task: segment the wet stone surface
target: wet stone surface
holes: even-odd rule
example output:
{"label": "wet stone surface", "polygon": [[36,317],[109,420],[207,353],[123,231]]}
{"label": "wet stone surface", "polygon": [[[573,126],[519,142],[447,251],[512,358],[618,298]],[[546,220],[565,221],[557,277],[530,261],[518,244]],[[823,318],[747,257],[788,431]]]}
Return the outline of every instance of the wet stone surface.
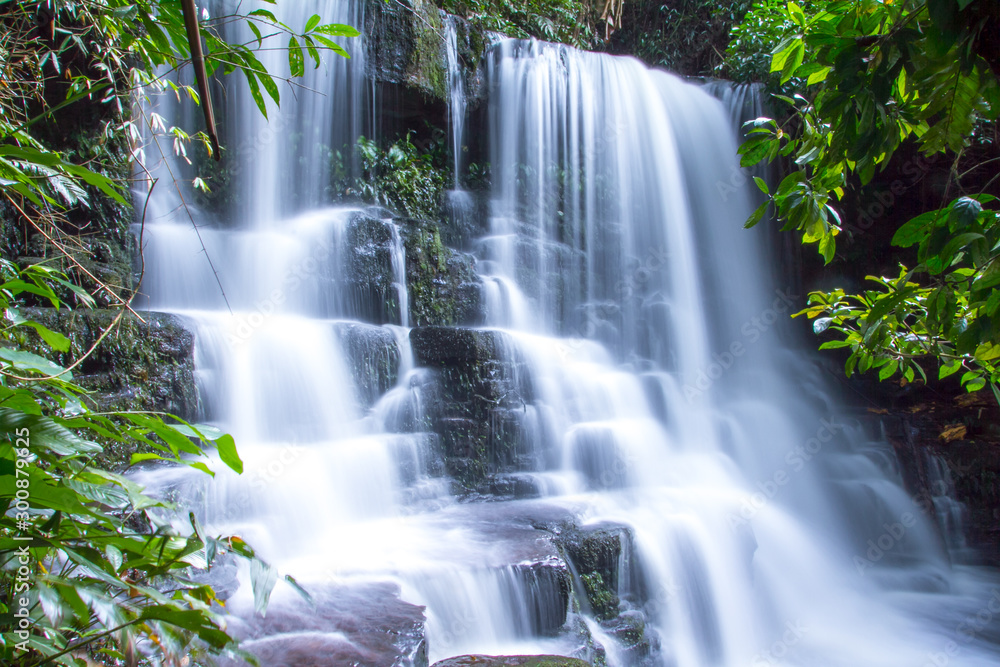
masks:
{"label": "wet stone surface", "polygon": [[532,656],[499,656],[469,655],[452,658],[436,663],[433,667],[590,667],[590,663],[578,659],[559,656],[548,656],[544,655]]}
{"label": "wet stone surface", "polygon": [[[242,647],[257,657],[261,665],[273,667],[426,667],[428,663],[424,627],[424,608],[400,600],[397,587],[391,584],[368,584],[348,588],[332,586],[322,589],[309,588],[314,604],[292,598],[272,602],[265,617],[232,620],[230,626],[233,635],[242,638]],[[248,664],[241,661],[230,661],[223,664],[227,667]]]}

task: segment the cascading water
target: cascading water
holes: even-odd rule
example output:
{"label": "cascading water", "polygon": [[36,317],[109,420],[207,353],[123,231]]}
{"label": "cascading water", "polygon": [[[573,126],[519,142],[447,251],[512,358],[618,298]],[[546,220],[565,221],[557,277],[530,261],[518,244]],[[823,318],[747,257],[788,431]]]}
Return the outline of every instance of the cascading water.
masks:
{"label": "cascading water", "polygon": [[[488,234],[477,242],[490,332],[502,382],[525,399],[489,426],[519,433],[507,481],[529,488],[530,501],[459,502],[442,473],[437,434],[426,432],[442,389],[437,371],[414,367],[413,346],[436,334],[408,330],[405,264],[398,226],[378,210],[323,208],[330,153],[361,134],[363,48],[310,76],[305,85],[328,95],[286,94],[272,135],[259,122],[248,92],[234,86],[229,141],[256,151],[237,179],[238,204],[227,214],[184,213],[166,188],[157,193],[145,228],[149,306],[185,316],[197,335],[197,368],[206,416],[235,435],[247,470],[241,477],[221,471],[213,481],[171,468],[139,473],[152,486],[172,490],[214,530],[239,533],[308,589],[391,580],[406,601],[425,606],[430,660],[465,653],[573,653],[614,666],[892,665],[997,664],[982,634],[961,635],[962,617],[988,607],[989,594],[971,574],[951,570],[930,522],[880,466],[880,449],[840,417],[795,354],[783,349],[775,330],[796,299],[768,279],[759,236],[741,229],[752,199],[749,188],[718,188],[738,171],[733,122],[723,105],[698,88],[634,61],[533,42],[505,41],[489,50],[488,57],[490,159],[494,178]],[[578,526],[607,527],[619,550],[607,573],[615,602],[591,596],[595,580],[568,562],[568,579],[558,574],[567,552],[539,536],[564,529],[568,517]],[[283,6],[285,21],[297,26],[315,11],[331,22],[359,23],[354,3],[328,2],[308,8]],[[456,169],[460,166],[462,110],[452,107]],[[349,643],[333,620],[323,641]],[[640,651],[626,640],[636,629],[648,639]],[[419,655],[406,655],[391,664],[420,665]]]}

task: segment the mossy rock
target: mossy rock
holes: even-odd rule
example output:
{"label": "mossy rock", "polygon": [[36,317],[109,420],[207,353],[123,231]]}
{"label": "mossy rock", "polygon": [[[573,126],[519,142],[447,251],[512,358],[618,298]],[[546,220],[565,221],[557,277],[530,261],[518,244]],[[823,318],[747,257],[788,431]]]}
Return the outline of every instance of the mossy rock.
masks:
{"label": "mossy rock", "polygon": [[[118,325],[74,371],[74,381],[89,391],[93,407],[101,411],[133,410],[167,412],[191,421],[198,418],[199,408],[193,361],[194,336],[175,315],[144,312],[141,320],[130,314],[123,316]],[[41,354],[64,366],[74,362],[90,349],[106,329],[112,325],[119,310],[77,310],[42,308],[22,309],[24,316],[66,336],[72,344],[67,353],[54,353],[45,346],[34,332],[25,328],[16,333],[16,342],[23,348]],[[97,462],[111,469],[119,469],[125,466],[136,449],[117,443],[105,443],[106,452]]]}
{"label": "mossy rock", "polygon": [[531,401],[532,390],[524,368],[506,333],[496,331],[441,327],[418,327],[411,331],[410,338],[416,364],[431,369],[436,373],[435,392],[425,397],[425,405],[434,431],[440,435],[448,473],[467,491],[480,488],[490,474],[517,471],[517,463],[524,441],[521,423],[525,404]]}
{"label": "mossy rock", "polygon": [[627,527],[616,524],[600,524],[595,526],[581,527],[571,527],[560,532],[556,540],[557,545],[568,560],[572,563],[582,582],[587,599],[596,618],[601,621],[613,618],[619,614],[620,599],[618,595],[619,585],[618,565],[624,545],[623,540],[628,539]]}
{"label": "mossy rock", "polygon": [[447,98],[447,72],[444,37],[444,13],[431,3],[420,0],[407,0],[406,4],[398,3],[370,2],[367,8],[366,27],[367,43],[368,73],[375,81],[406,85],[415,88],[423,93],[443,100]]}
{"label": "mossy rock", "polygon": [[407,264],[406,271],[411,324],[418,326],[466,326],[479,324],[484,320],[483,289],[482,279],[475,271],[475,259],[470,255],[456,251],[443,244],[440,228],[435,223],[413,220],[404,220],[399,223],[403,230]]}
{"label": "mossy rock", "polygon": [[552,655],[520,656],[500,656],[468,655],[451,658],[437,663],[432,667],[591,667],[591,663],[579,659]]}

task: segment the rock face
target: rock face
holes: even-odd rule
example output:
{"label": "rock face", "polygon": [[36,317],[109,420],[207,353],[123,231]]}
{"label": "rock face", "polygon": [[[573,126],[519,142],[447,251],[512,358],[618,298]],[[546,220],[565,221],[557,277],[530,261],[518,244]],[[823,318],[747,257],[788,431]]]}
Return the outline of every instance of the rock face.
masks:
{"label": "rock face", "polygon": [[336,322],[334,326],[334,330],[344,352],[358,392],[358,398],[362,408],[369,408],[384,394],[396,384],[400,359],[400,352],[395,338],[387,328],[353,322]]}
{"label": "rock face", "polygon": [[[365,29],[367,52],[368,76],[377,83],[408,87],[444,102],[448,95],[447,67],[444,25],[446,14],[432,3],[425,0],[412,0],[405,3],[387,3],[373,0],[367,3],[365,10]],[[484,97],[484,81],[479,66],[489,38],[463,19],[451,17],[457,28],[458,55],[465,74],[465,91],[472,105],[480,104]]]}
{"label": "rock face", "polygon": [[352,317],[377,324],[399,323],[400,312],[399,295],[394,283],[395,275],[393,260],[397,239],[391,221],[361,214],[352,218],[345,230],[340,249],[339,285],[330,286],[330,293],[338,295],[344,301],[338,310]]}
{"label": "rock face", "polygon": [[591,663],[579,659],[560,656],[547,655],[527,656],[500,656],[469,655],[452,658],[437,663],[432,667],[590,667]]}
{"label": "rock face", "polygon": [[[265,618],[250,613],[231,620],[230,631],[242,640],[242,648],[255,655],[261,664],[273,667],[426,667],[428,663],[424,627],[423,607],[400,601],[396,587],[389,583],[349,587],[331,587],[317,591],[310,589],[313,605],[294,599],[272,602]],[[222,664],[233,666],[248,664],[241,661],[230,661]]]}
{"label": "rock face", "polygon": [[904,481],[918,508],[936,521],[944,537],[953,528],[942,524],[939,512],[949,496],[965,504],[964,527],[967,544],[975,553],[966,554],[974,560],[982,560],[994,566],[1000,565],[1000,437],[1000,409],[987,389],[973,394],[962,393],[957,386],[951,396],[944,392],[924,392],[903,402],[875,424],[880,431],[884,431],[896,452]]}
{"label": "rock face", "polygon": [[[73,373],[74,381],[92,392],[91,397],[100,411],[133,410],[168,412],[190,421],[198,419],[199,405],[194,374],[194,337],[177,317],[168,314],[144,312],[142,321],[131,315],[124,315],[118,326]],[[71,342],[70,352],[52,354],[32,332],[19,333],[24,347],[65,366],[80,358],[113,322],[119,310],[57,310],[50,308],[23,309],[22,315],[68,337]],[[112,470],[125,467],[134,451],[121,443],[107,442],[99,463]]]}
{"label": "rock face", "polygon": [[412,330],[410,336],[416,365],[432,369],[438,377],[433,394],[426,402],[432,429],[440,435],[448,473],[466,489],[474,489],[486,480],[488,474],[517,471],[518,455],[522,453],[521,420],[526,404],[531,401],[530,384],[510,338],[504,332],[440,327],[423,327]]}
{"label": "rock face", "polygon": [[[194,336],[176,316],[161,313],[143,312],[142,321],[130,314],[124,316],[119,325],[75,371],[74,378],[84,387],[97,393],[94,397],[100,410],[146,410],[170,412],[186,419],[196,419],[198,415],[198,401],[193,372]],[[51,357],[58,363],[71,363],[85,353],[112,323],[118,312],[114,310],[76,310],[37,308],[23,311],[25,316],[67,336],[71,341],[71,351]],[[28,339],[24,344],[38,348],[36,342]]]}
{"label": "rock face", "polygon": [[475,259],[469,254],[454,250],[443,244],[440,230],[437,224],[413,220],[404,220],[399,223],[403,231],[406,254],[406,270],[409,295],[411,323],[417,326],[470,326],[480,324],[484,320],[483,287],[482,278],[475,272]]}

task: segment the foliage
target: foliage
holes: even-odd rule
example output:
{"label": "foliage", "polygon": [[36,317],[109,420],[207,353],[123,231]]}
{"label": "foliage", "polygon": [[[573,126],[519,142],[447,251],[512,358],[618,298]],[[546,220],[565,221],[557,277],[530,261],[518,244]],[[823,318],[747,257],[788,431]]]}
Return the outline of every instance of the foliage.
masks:
{"label": "foliage", "polygon": [[411,135],[407,134],[405,138],[397,141],[386,150],[382,150],[375,142],[362,137],[358,141],[357,147],[362,161],[363,176],[356,180],[357,193],[364,199],[382,204],[411,217],[427,220],[436,220],[446,179],[444,169],[435,165],[435,160],[431,151],[421,151],[411,140]]}
{"label": "foliage", "polygon": [[[752,10],[744,14],[742,20],[732,26],[730,37],[719,72],[730,79],[739,82],[766,81],[769,76],[772,57],[771,52],[777,43],[786,35],[792,32],[796,26],[786,10],[786,6],[784,0],[763,0],[755,5]],[[804,0],[801,4],[805,11],[813,10],[818,4]]]}
{"label": "foliage", "polygon": [[738,0],[722,3],[705,0],[673,0],[654,3],[626,3],[623,11],[622,24],[611,38],[608,48],[611,52],[633,55],[653,66],[661,67],[684,75],[711,75],[719,72],[732,26],[739,23],[751,6],[750,0]]}
{"label": "foliage", "polygon": [[[900,373],[909,382],[919,374],[925,382],[928,378],[918,359],[930,356],[940,361],[939,380],[962,371],[961,382],[971,392],[991,384],[999,402],[1000,350],[996,324],[1000,310],[1000,261],[1000,228],[998,211],[983,208],[980,202],[991,203],[996,199],[988,194],[956,199],[947,208],[918,216],[897,230],[892,243],[902,247],[917,246],[920,263],[913,270],[902,267],[897,278],[868,277],[879,287],[853,296],[841,290],[811,293],[808,308],[801,313],[815,318],[814,332],[839,331],[842,337],[822,344],[820,349],[851,348],[846,371],[878,369],[881,380]],[[913,275],[925,271],[934,279],[928,286],[912,281]]]}
{"label": "foliage", "polygon": [[[764,117],[748,123],[749,137],[740,149],[744,167],[783,156],[791,160],[790,170],[772,194],[764,181],[757,182],[769,199],[746,222],[752,227],[773,207],[785,230],[800,230],[804,243],[816,243],[826,262],[833,261],[841,225],[839,210],[847,189],[869,183],[876,173],[886,168],[903,142],[914,142],[925,155],[950,152],[958,164],[984,122],[994,122],[1000,109],[996,36],[1000,19],[996,5],[980,0],[933,0],[903,3],[838,0],[806,8],[788,1],[781,21],[772,17],[777,8],[768,3],[747,18],[780,32],[781,39],[772,52],[770,70],[779,82],[798,92],[776,96],[792,110],[784,123]],[[879,368],[882,380],[899,373],[912,380],[919,356],[927,356],[941,362],[941,377],[965,368],[964,384],[970,391],[999,380],[994,362],[1000,328],[996,200],[985,192],[995,180],[971,184],[962,178],[978,170],[981,164],[960,174],[953,168],[949,187],[964,195],[937,210],[927,211],[899,228],[892,243],[899,248],[917,248],[916,265],[894,278],[874,278],[880,289],[852,296],[839,291],[811,294],[810,317],[824,316],[815,329],[839,331],[844,337],[824,347],[851,347],[847,370]]]}
{"label": "foliage", "polygon": [[596,47],[600,36],[595,28],[599,18],[591,4],[585,0],[530,0],[526,2],[512,2],[508,0],[439,0],[438,5],[447,12],[468,18],[483,29],[516,38],[536,38],[547,41],[562,43],[584,49]]}
{"label": "foliage", "polygon": [[[54,268],[41,264],[19,269],[7,260],[0,261],[0,309],[4,313],[0,344],[0,530],[0,663],[85,665],[87,653],[111,663],[134,663],[138,652],[164,664],[177,664],[202,655],[236,650],[217,613],[219,601],[209,585],[192,580],[192,568],[205,569],[226,552],[249,560],[257,611],[263,611],[277,575],[239,537],[209,537],[191,516],[189,533],[158,520],[151,510],[169,507],[146,496],[135,482],[92,465],[104,442],[144,444],[147,452],[132,456],[133,464],[153,459],[213,473],[204,460],[210,448],[222,463],[239,472],[243,469],[231,437],[205,426],[194,426],[166,415],[131,412],[104,414],[92,411],[86,392],[72,382],[72,370],[112,333],[130,307],[131,296],[100,282],[83,267],[61,233],[67,207],[91,206],[90,192],[128,207],[127,184],[112,178],[98,161],[78,164],[31,133],[72,105],[107,105],[116,111],[105,126],[105,136],[141,140],[140,122],[173,139],[176,152],[183,155],[191,135],[156,118],[128,119],[125,113],[137,86],[147,91],[167,90],[199,101],[194,89],[174,83],[168,74],[191,56],[179,3],[114,0],[67,0],[55,3],[7,2],[0,4],[0,77],[0,196],[75,269],[89,276],[121,312],[84,356],[66,368],[20,347],[24,332],[31,329],[45,348],[61,354],[71,349],[68,338],[22,316],[24,304],[42,299],[55,309],[94,305],[94,296]],[[291,76],[301,76],[308,58],[318,66],[321,49],[348,55],[331,37],[358,35],[353,27],[322,23],[313,15],[299,32],[282,23],[268,10],[258,9],[246,14],[207,19],[199,25],[210,71],[243,73],[262,113],[267,111],[261,90],[277,103],[280,97],[277,80],[263,68],[253,53],[275,37],[286,36]],[[236,21],[244,22],[255,37],[247,44],[226,43],[215,28]]]}

